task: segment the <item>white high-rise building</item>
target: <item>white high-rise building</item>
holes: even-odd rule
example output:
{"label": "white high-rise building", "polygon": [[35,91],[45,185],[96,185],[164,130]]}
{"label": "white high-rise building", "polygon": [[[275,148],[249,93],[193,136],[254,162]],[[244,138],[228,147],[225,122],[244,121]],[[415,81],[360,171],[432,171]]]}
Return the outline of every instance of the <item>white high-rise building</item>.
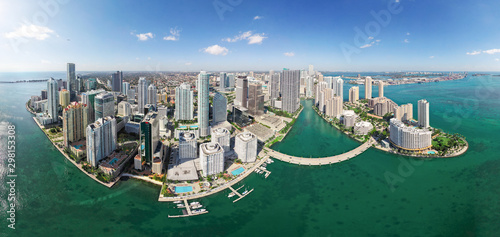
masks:
{"label": "white high-rise building", "polygon": [[365,79],[365,99],[371,99],[372,97],[372,78],[368,76]]}
{"label": "white high-rise building", "polygon": [[144,114],[144,109],[146,104],[148,104],[147,97],[147,82],[145,78],[146,77],[141,77],[138,82],[137,88],[137,92],[138,98],[137,97],[138,103],[139,113]]}
{"label": "white high-rise building", "polygon": [[234,150],[240,160],[245,163],[255,162],[257,154],[257,137],[253,134],[249,132],[242,132],[244,133],[239,133],[235,138],[235,146]]}
{"label": "white high-rise building", "polygon": [[310,76],[312,77],[315,73],[314,70],[314,66],[313,65],[309,65],[309,73],[308,71],[309,75]]}
{"label": "white high-rise building", "polygon": [[147,96],[148,97],[147,102],[148,100],[148,104],[151,104],[155,106],[157,105],[157,89],[155,85],[151,84],[150,86],[149,84]]}
{"label": "white high-rise building", "polygon": [[193,159],[197,157],[197,143],[196,136],[194,133],[186,131],[180,134],[179,135],[179,159]]}
{"label": "white high-rise building", "polygon": [[[320,106],[318,105],[322,103],[321,92],[328,87],[328,83],[324,81],[320,81],[316,86],[316,92],[315,101],[315,105]],[[321,107],[320,109],[322,109]]]}
{"label": "white high-rise building", "polygon": [[216,142],[220,144],[224,150],[224,151],[227,155],[228,152],[230,152],[230,137],[231,135],[229,131],[225,128],[219,127],[220,128],[212,129],[211,136],[213,142]]}
{"label": "white high-rise building", "polygon": [[300,85],[300,70],[285,70],[282,72],[281,83],[282,105],[282,110],[290,113],[294,113],[299,107],[300,103],[299,91]]}
{"label": "white high-rise building", "polygon": [[227,76],[228,83],[227,86],[228,89],[233,90],[235,87],[235,77],[234,73],[228,73]]}
{"label": "white high-rise building", "polygon": [[235,105],[241,106],[242,107],[247,108],[248,104],[248,80],[246,76],[238,76],[238,78],[236,80],[236,97],[234,101]]}
{"label": "white high-rise building", "polygon": [[198,77],[198,121],[199,125],[200,137],[205,137],[210,135],[209,118],[209,110],[210,106],[209,101],[209,75],[205,71],[201,71]]}
{"label": "white high-rise building", "polygon": [[50,78],[47,82],[47,99],[48,115],[50,118],[51,122],[48,123],[54,123],[58,121],[58,107],[59,101],[58,94],[59,96],[58,89],[58,83],[52,78]]}
{"label": "white high-rise building", "polygon": [[179,87],[176,87],[175,91],[176,95],[175,112],[175,119],[179,121],[180,120],[193,120],[194,116],[193,113],[194,109],[193,104],[193,96],[194,98],[193,92],[191,89],[190,85],[186,83],[182,83]]}
{"label": "white high-rise building", "polygon": [[227,100],[225,96],[219,93],[214,94],[213,103],[213,124],[226,121],[227,119]]}
{"label": "white high-rise building", "polygon": [[269,88],[270,100],[276,99],[280,97],[280,74],[278,73],[274,74],[274,73],[270,75],[270,81]]}
{"label": "white high-rise building", "polygon": [[219,90],[222,91],[226,91],[226,88],[229,87],[228,78],[226,73],[224,72],[220,72],[220,79]]}
{"label": "white high-rise building", "polygon": [[130,116],[132,114],[131,105],[127,101],[123,101],[118,104],[118,112],[117,114],[121,116]]}
{"label": "white high-rise building", "polygon": [[129,91],[128,89],[127,95],[127,99],[129,103],[134,104],[135,102],[136,89],[130,89]]}
{"label": "white high-rise building", "polygon": [[127,82],[123,82],[122,85],[122,94],[127,95],[127,99],[130,99],[128,98],[129,94],[130,86],[130,83]]}
{"label": "white high-rise building", "polygon": [[423,99],[418,101],[418,123],[420,127],[426,128],[430,127],[429,118],[429,103],[427,100]]}
{"label": "white high-rise building", "polygon": [[220,144],[215,142],[210,143],[205,143],[200,145],[199,155],[200,163],[204,177],[224,172],[224,151]]}
{"label": "white high-rise building", "polygon": [[354,103],[359,100],[359,87],[355,86],[354,86],[349,89],[349,102]]}
{"label": "white high-rise building", "polygon": [[379,97],[384,97],[384,83],[383,81],[379,81],[378,84],[379,91],[378,94],[379,92]]}
{"label": "white high-rise building", "polygon": [[431,139],[432,132],[425,128],[424,129],[420,129],[413,127],[406,126],[403,122],[395,118],[390,118],[390,141],[396,146],[403,149],[408,150],[424,150],[430,148],[432,144],[432,137]]}
{"label": "white high-rise building", "polygon": [[99,161],[112,153],[116,148],[117,141],[116,120],[114,117],[106,117],[99,119],[93,123],[88,125],[86,129],[87,161],[94,167],[96,167]]}
{"label": "white high-rise building", "polygon": [[100,118],[102,118],[115,115],[115,107],[114,98],[113,94],[106,92],[101,93],[95,96],[94,106],[95,110],[95,120],[97,120]]}
{"label": "white high-rise building", "polygon": [[312,76],[307,76],[306,79],[306,97],[313,97],[314,81],[314,77]]}
{"label": "white high-rise building", "polygon": [[335,77],[337,78],[333,78],[333,85],[332,89],[334,90],[334,94],[342,99],[343,102],[343,79],[342,81],[341,77]]}

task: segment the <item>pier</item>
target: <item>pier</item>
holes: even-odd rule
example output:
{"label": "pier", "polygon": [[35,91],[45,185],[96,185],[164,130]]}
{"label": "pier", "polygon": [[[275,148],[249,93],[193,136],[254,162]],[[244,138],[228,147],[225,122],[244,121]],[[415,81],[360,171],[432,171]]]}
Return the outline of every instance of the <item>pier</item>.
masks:
{"label": "pier", "polygon": [[[245,194],[241,194],[236,190],[230,186],[229,185],[229,189],[234,193],[240,197],[233,201],[233,203],[234,203],[240,200],[252,192],[255,189],[252,189]],[[237,189],[239,189],[243,187],[243,186],[239,188]]]}
{"label": "pier", "polygon": [[168,215],[168,218],[177,218],[193,216],[209,213],[208,212],[207,210],[193,213],[187,199],[183,199],[184,207],[187,210],[183,210],[184,215]]}
{"label": "pier", "polygon": [[271,171],[269,171],[266,169],[264,169],[260,167],[258,167],[257,170],[260,170],[264,172],[266,174],[264,175],[266,179],[268,178],[271,173]]}

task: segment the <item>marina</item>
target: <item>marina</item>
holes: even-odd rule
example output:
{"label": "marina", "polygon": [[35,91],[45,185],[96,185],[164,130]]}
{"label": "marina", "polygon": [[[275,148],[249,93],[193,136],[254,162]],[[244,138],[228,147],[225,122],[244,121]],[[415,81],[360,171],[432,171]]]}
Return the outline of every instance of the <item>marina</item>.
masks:
{"label": "marina", "polygon": [[[240,197],[233,201],[233,203],[234,203],[240,200],[252,192],[255,189],[248,190],[250,191],[246,190],[242,193],[241,194],[236,190],[230,186],[229,187],[229,188],[232,192],[233,193],[239,196]],[[243,187],[243,186],[239,188],[237,189],[239,189]]]}
{"label": "marina", "polygon": [[179,218],[193,216],[209,213],[206,209],[199,209],[203,207],[199,202],[194,202],[188,203],[188,199],[184,199],[180,202],[184,202],[182,203],[178,203],[181,201],[176,201],[172,203],[177,204],[177,208],[182,209],[180,208],[185,208],[185,210],[182,210],[183,214],[181,215],[168,215],[168,218]]}

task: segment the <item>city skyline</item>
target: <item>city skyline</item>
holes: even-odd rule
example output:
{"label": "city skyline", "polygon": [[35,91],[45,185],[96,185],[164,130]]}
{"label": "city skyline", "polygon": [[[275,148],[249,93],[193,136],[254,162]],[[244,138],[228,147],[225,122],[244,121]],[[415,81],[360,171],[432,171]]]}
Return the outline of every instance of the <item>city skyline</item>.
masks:
{"label": "city skyline", "polygon": [[[400,71],[404,70],[447,71],[497,71],[500,65],[500,47],[495,40],[500,34],[496,24],[500,19],[493,11],[500,3],[492,1],[485,3],[463,2],[459,6],[450,1],[441,3],[400,1],[398,6],[391,9],[389,4],[395,4],[394,0],[360,3],[346,1],[334,3],[326,2],[311,4],[298,1],[276,2],[253,1],[237,2],[232,5],[225,1],[203,2],[192,4],[171,2],[167,3],[159,2],[138,3],[127,1],[118,5],[114,2],[70,2],[53,5],[2,2],[0,13],[10,20],[0,22],[0,46],[5,54],[0,55],[0,71],[58,71],[67,61],[79,65],[76,71],[230,71],[247,70],[264,71],[283,68],[307,69],[307,64],[313,64],[318,71]],[[73,17],[87,11],[88,16],[85,22]],[[421,11],[427,12],[424,20],[420,16]],[[287,11],[278,11],[283,6],[287,6]],[[203,14],[203,18],[190,17]]]}

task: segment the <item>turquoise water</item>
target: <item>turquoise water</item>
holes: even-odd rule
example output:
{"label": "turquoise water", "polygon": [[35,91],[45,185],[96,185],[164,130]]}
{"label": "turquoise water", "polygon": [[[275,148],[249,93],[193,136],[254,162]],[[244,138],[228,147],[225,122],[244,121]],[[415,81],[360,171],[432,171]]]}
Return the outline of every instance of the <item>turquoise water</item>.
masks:
{"label": "turquoise water", "polygon": [[434,151],[429,151],[426,153],[431,154],[436,154],[436,152]]}
{"label": "turquoise water", "polygon": [[77,149],[80,149],[83,145],[84,144],[79,144],[81,145],[77,145],[73,146]]}
{"label": "turquoise water", "polygon": [[118,161],[118,159],[117,158],[113,158],[109,163],[111,165],[112,165]]}
{"label": "turquoise water", "polygon": [[246,170],[242,167],[239,168],[231,172],[233,176],[234,175],[235,176],[240,174]]}
{"label": "turquoise water", "polygon": [[190,186],[176,186],[175,189],[175,193],[183,193],[192,192],[193,190],[194,189]]}
{"label": "turquoise water", "polygon": [[[273,173],[266,179],[255,173],[234,187],[245,186],[255,190],[236,204],[227,198],[228,190],[199,200],[210,213],[194,217],[170,219],[168,215],[179,213],[173,204],[156,202],[160,191],[159,186],[132,179],[118,182],[113,188],[109,189],[90,179],[62,156],[34,123],[24,106],[30,95],[40,94],[46,83],[0,84],[0,120],[16,124],[16,174],[17,205],[16,218],[16,230],[7,229],[7,200],[5,156],[1,155],[0,178],[0,236],[150,236],[160,234],[186,236],[500,236],[500,164],[498,135],[500,131],[500,79],[486,76],[468,78],[464,80],[417,85],[387,86],[384,93],[398,104],[413,102],[416,116],[416,102],[425,97],[430,103],[430,124],[451,133],[457,132],[465,135],[471,147],[465,155],[456,158],[427,160],[423,161],[385,153],[378,150],[370,149],[353,159],[335,165],[318,167],[298,166],[277,161],[266,167]],[[359,145],[324,122],[310,109],[306,100],[304,110],[284,141],[274,147],[284,153],[316,157],[342,153]],[[389,184],[387,174],[400,178],[394,186]],[[0,136],[0,152],[5,150],[5,136]]]}

